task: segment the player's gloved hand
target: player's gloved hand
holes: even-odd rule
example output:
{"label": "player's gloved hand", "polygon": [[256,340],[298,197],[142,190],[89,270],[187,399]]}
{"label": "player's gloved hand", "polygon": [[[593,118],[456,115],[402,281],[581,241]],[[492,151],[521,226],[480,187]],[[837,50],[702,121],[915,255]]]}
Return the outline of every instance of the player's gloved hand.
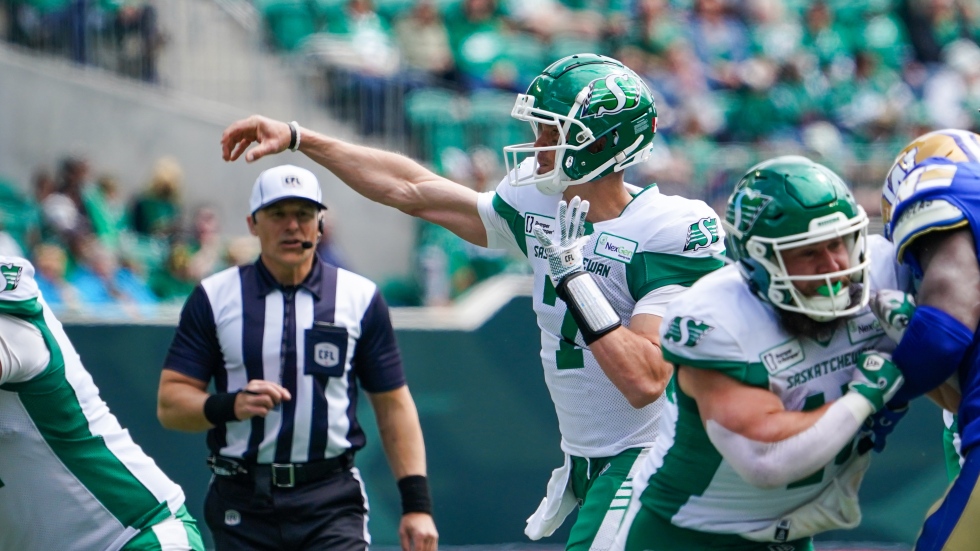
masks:
{"label": "player's gloved hand", "polygon": [[881,411],[884,406],[895,394],[904,382],[904,377],[889,354],[871,350],[860,353],[857,360],[857,367],[852,374],[852,380],[848,385],[849,389],[859,393],[870,402],[875,412]]}
{"label": "player's gloved hand", "polygon": [[871,301],[871,308],[886,334],[897,343],[901,341],[915,311],[916,306],[912,295],[897,290],[886,289],[877,292]]}
{"label": "player's gloved hand", "polygon": [[863,454],[873,449],[877,453],[881,453],[885,447],[887,436],[892,432],[899,421],[907,414],[909,407],[908,403],[898,405],[894,404],[888,404],[882,409],[866,419],[861,433],[862,435],[858,445],[858,452]]}
{"label": "player's gloved hand", "polygon": [[587,241],[585,234],[586,218],[590,204],[576,196],[567,205],[564,200],[559,203],[556,219],[560,238],[557,243],[545,233],[543,226],[535,225],[533,231],[536,238],[544,248],[549,264],[549,272],[557,295],[566,305],[582,335],[587,346],[622,325],[620,318],[589,273],[585,271],[582,248]]}
{"label": "player's gloved hand", "polygon": [[563,200],[559,203],[556,220],[560,235],[560,240],[556,243],[544,232],[544,228],[540,225],[534,225],[533,230],[534,236],[544,248],[545,254],[549,262],[550,275],[553,283],[556,287],[568,276],[577,272],[584,272],[582,248],[586,240],[585,233],[585,220],[588,213],[590,204],[576,196],[568,204]]}

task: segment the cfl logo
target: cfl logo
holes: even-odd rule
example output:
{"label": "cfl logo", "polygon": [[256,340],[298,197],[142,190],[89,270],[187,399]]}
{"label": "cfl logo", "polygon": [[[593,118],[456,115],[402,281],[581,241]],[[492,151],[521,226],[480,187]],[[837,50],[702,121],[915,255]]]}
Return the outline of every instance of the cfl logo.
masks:
{"label": "cfl logo", "polygon": [[293,187],[297,188],[301,186],[298,176],[289,175],[291,176],[284,176],[283,183],[284,187]]}
{"label": "cfl logo", "polygon": [[314,361],[319,365],[326,367],[332,367],[337,366],[340,362],[340,352],[339,347],[332,343],[317,343],[314,348]]}

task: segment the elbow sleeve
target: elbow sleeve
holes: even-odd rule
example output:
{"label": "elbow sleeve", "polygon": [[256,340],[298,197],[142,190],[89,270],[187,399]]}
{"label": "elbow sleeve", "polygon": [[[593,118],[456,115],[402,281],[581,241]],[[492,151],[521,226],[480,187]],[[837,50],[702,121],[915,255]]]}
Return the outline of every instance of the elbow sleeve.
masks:
{"label": "elbow sleeve", "polygon": [[906,402],[935,388],[945,381],[956,372],[973,340],[973,332],[963,324],[942,310],[928,306],[918,306],[900,343],[891,357],[903,374],[905,382],[892,401],[896,403]]}
{"label": "elbow sleeve", "polygon": [[844,446],[849,444],[863,422],[873,412],[869,401],[856,392],[850,392],[830,406],[821,418],[809,428],[795,435],[776,442],[760,442],[731,431],[711,419],[705,424],[708,437],[724,458],[743,479],[750,484],[762,488],[778,488],[810,475],[829,463]]}

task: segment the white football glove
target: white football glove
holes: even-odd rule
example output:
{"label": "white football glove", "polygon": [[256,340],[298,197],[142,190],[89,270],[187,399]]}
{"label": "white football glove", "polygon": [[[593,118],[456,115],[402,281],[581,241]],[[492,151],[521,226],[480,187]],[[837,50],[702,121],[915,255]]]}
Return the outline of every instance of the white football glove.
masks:
{"label": "white football glove", "polygon": [[585,235],[586,218],[590,203],[575,196],[568,205],[564,200],[559,203],[556,220],[561,235],[557,244],[545,233],[542,226],[536,224],[532,230],[537,240],[544,248],[549,264],[549,273],[557,295],[566,305],[581,333],[587,346],[620,326],[621,320],[591,275],[585,271],[582,248],[588,239]]}
{"label": "white football glove", "polygon": [[544,248],[546,256],[549,262],[549,270],[553,284],[557,287],[564,278],[573,273],[584,271],[582,247],[587,240],[585,236],[585,222],[589,209],[590,204],[576,196],[568,204],[563,200],[559,203],[556,220],[560,233],[560,239],[557,244],[545,233],[542,226],[536,224],[533,228],[534,236]]}
{"label": "white football glove", "polygon": [[896,290],[886,289],[877,292],[871,301],[871,308],[886,334],[897,343],[901,341],[915,311],[916,307],[914,299],[911,294]]}

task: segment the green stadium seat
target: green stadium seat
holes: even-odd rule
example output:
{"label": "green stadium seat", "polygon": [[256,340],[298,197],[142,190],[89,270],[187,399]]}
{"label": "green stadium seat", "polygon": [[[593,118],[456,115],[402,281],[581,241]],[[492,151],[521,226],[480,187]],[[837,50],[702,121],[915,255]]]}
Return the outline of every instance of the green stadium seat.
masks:
{"label": "green stadium seat", "polygon": [[375,8],[379,16],[389,21],[394,21],[400,16],[415,6],[417,0],[374,0]]}
{"label": "green stadium seat", "polygon": [[516,97],[513,93],[494,90],[483,90],[472,93],[469,99],[469,113],[467,131],[469,148],[484,146],[491,149],[497,154],[499,159],[503,159],[502,149],[504,146],[533,141],[534,137],[529,124],[513,118],[511,113]]}
{"label": "green stadium seat", "polygon": [[410,129],[417,142],[420,158],[436,167],[441,172],[441,151],[449,147],[458,147],[465,142],[464,126],[458,111],[459,98],[457,94],[448,90],[435,88],[423,88],[412,91],[406,96],[405,109]]}
{"label": "green stadium seat", "polygon": [[256,6],[262,14],[275,46],[286,51],[294,51],[304,39],[316,31],[314,12],[306,0],[257,0]]}

